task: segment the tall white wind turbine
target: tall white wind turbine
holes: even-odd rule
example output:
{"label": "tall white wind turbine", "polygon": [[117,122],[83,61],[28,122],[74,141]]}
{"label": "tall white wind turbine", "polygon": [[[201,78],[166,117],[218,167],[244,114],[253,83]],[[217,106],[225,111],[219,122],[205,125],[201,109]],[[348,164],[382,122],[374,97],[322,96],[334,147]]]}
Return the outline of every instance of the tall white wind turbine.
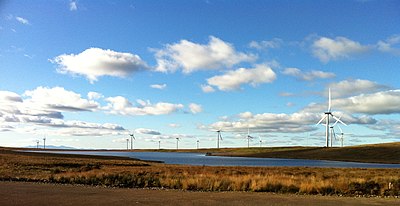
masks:
{"label": "tall white wind turbine", "polygon": [[326,147],[329,147],[330,133],[329,128],[330,130],[330,117],[334,118],[336,120],[342,124],[345,125],[347,125],[338,118],[332,114],[331,109],[331,91],[329,87],[328,96],[328,109],[325,113],[324,111],[324,115],[321,119],[317,124],[317,125],[321,123],[324,119],[326,121],[325,125],[326,129]]}

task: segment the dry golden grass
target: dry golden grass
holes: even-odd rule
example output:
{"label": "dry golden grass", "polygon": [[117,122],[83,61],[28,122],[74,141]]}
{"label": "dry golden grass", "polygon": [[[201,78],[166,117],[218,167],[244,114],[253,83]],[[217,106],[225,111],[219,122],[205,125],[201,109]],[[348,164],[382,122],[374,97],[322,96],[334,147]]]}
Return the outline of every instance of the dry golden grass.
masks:
{"label": "dry golden grass", "polygon": [[137,187],[142,188],[151,187],[206,191],[248,191],[308,194],[336,195],[400,195],[400,169],[363,169],[341,168],[334,169],[330,168],[288,167],[222,167],[188,166],[168,165],[135,160],[119,159],[100,159],[96,157],[86,158],[77,156],[44,154],[32,154],[15,152],[0,149],[0,179],[4,180],[25,181],[35,181],[61,183],[95,185],[118,187]]}

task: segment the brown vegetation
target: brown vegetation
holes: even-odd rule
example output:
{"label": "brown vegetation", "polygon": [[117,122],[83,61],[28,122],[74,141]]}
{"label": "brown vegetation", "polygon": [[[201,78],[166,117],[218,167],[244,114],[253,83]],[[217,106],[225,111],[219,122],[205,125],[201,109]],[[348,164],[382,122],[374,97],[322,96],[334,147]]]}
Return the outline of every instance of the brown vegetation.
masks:
{"label": "brown vegetation", "polygon": [[86,158],[72,155],[36,154],[14,152],[4,149],[0,149],[0,180],[30,181],[107,186],[116,187],[146,188],[151,187],[203,191],[246,191],[309,194],[335,195],[400,196],[400,169],[345,169],[294,167],[219,167],[166,165],[158,163],[124,159],[111,159],[95,157]]}

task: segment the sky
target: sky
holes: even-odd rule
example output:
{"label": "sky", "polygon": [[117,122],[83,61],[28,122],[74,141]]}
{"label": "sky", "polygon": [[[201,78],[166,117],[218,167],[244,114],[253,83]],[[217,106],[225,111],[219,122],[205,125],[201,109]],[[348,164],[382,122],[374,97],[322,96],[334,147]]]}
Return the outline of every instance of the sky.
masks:
{"label": "sky", "polygon": [[268,0],[176,0],[160,1],[146,0],[123,1],[108,0],[96,1],[88,0],[22,1],[0,0],[0,146],[19,147],[42,145],[45,137],[47,145],[92,149],[124,149],[130,134],[135,134],[134,148],[159,148],[176,148],[177,140],[180,148],[196,148],[198,140],[200,148],[214,148],[217,143],[217,130],[222,130],[221,147],[246,147],[248,131],[252,138],[249,146],[325,146],[325,125],[316,125],[328,108],[328,90],[331,90],[332,113],[348,125],[338,124],[334,127],[337,137],[332,144],[339,147],[342,132],[345,146],[400,141],[400,83],[399,79],[400,51],[400,2],[393,0],[282,1]]}

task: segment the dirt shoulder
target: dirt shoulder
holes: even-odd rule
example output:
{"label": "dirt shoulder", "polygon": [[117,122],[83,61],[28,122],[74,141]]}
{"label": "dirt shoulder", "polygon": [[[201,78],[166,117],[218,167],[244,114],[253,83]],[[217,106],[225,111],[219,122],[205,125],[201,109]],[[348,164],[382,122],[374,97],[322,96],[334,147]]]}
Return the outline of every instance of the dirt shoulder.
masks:
{"label": "dirt shoulder", "polygon": [[2,194],[2,198],[0,198],[0,205],[29,205],[33,206],[38,205],[57,205],[61,206],[68,205],[83,205],[87,206],[92,205],[111,205],[115,206],[124,205],[191,205],[217,205],[221,206],[226,205],[293,205],[322,205],[326,206],[349,205],[400,205],[400,199],[390,198],[352,198],[348,197],[316,196],[288,195],[265,193],[233,192],[191,192],[175,190],[129,189],[94,187],[66,185],[46,184],[15,182],[0,182],[0,194]]}

